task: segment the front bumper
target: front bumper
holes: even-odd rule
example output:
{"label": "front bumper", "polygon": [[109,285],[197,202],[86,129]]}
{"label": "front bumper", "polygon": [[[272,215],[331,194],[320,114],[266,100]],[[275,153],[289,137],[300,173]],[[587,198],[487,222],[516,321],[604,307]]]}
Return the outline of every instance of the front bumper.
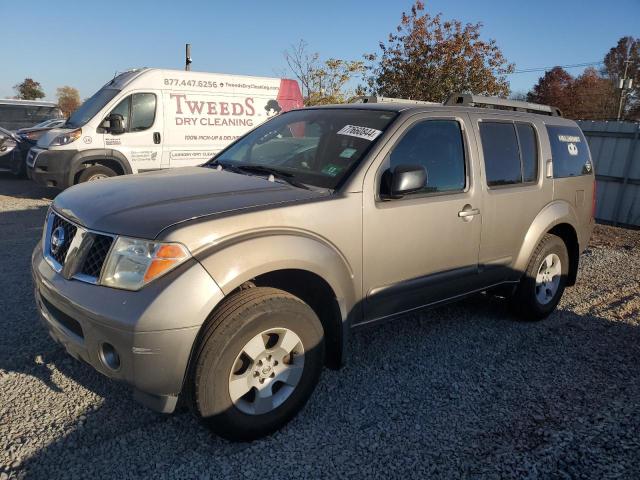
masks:
{"label": "front bumper", "polygon": [[78,153],[76,150],[51,150],[34,147],[28,151],[26,158],[27,173],[28,177],[40,185],[62,189],[69,188],[72,184],[70,177],[71,166],[73,157]]}
{"label": "front bumper", "polygon": [[[62,345],[70,355],[87,363],[101,373],[113,379],[126,382],[134,388],[134,398],[153,410],[169,413],[174,410],[184,382],[192,349],[201,325],[224,295],[202,266],[194,260],[187,262],[176,270],[148,285],[137,293],[94,285],[74,280],[67,280],[53,270],[43,258],[41,246],[37,245],[32,256],[32,272],[34,280],[36,302],[42,320],[53,339]],[[117,352],[119,361],[116,369],[110,355],[111,348]]]}

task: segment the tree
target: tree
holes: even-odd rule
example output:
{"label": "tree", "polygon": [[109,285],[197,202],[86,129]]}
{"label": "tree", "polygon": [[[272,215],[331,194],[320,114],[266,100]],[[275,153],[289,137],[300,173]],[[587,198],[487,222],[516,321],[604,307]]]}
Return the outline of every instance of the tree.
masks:
{"label": "tree", "polygon": [[527,96],[527,100],[531,102],[555,106],[561,109],[565,117],[576,119],[606,120],[615,118],[616,110],[615,90],[610,80],[600,75],[596,68],[588,68],[576,79],[561,67],[554,67],[543,75]]}
{"label": "tree", "polygon": [[[619,80],[624,77],[625,67],[627,68],[627,78],[632,79],[632,88],[626,92],[625,103],[623,113],[623,118],[636,119],[640,119],[640,40],[629,36],[621,38],[615,47],[611,48],[605,57],[603,73],[609,77],[616,89],[616,94],[619,101],[620,90],[617,89]],[[628,65],[624,62],[629,61]]]}
{"label": "tree", "polygon": [[77,89],[69,86],[58,87],[56,92],[56,96],[58,100],[58,106],[62,112],[66,116],[64,117],[69,117],[81,104],[79,92]]}
{"label": "tree", "polygon": [[566,116],[571,109],[571,87],[574,79],[567,71],[560,67],[554,67],[543,75],[527,96],[527,100],[530,102],[554,106],[560,108]]}
{"label": "tree", "polygon": [[571,105],[566,116],[577,119],[596,120],[616,119],[617,111],[616,93],[614,87],[610,80],[601,76],[595,68],[591,67],[585,70],[582,74],[573,81],[570,90],[570,95]]}
{"label": "tree", "polygon": [[494,40],[482,40],[480,33],[482,23],[464,24],[456,20],[442,20],[442,13],[432,16],[425,12],[424,2],[418,0],[412,7],[410,13],[403,12],[400,24],[397,28],[397,33],[390,33],[386,43],[380,42],[380,57],[375,54],[364,55],[370,63],[369,69],[371,73],[367,81],[370,93],[386,96],[441,102],[454,92],[465,92],[506,97],[509,93],[509,86],[506,75],[514,71],[514,65],[507,62]]}
{"label": "tree", "polygon": [[292,46],[283,53],[285,59],[291,71],[300,82],[305,105],[312,105],[336,103],[343,103],[348,100],[352,93],[346,89],[346,85],[353,77],[363,73],[365,69],[363,61],[353,61],[331,58],[321,61],[318,53],[308,53],[308,45],[304,40],[300,40],[297,44]]}
{"label": "tree", "polygon": [[26,100],[35,100],[46,97],[40,83],[30,78],[26,78],[22,83],[17,84],[13,87],[17,94],[16,98]]}

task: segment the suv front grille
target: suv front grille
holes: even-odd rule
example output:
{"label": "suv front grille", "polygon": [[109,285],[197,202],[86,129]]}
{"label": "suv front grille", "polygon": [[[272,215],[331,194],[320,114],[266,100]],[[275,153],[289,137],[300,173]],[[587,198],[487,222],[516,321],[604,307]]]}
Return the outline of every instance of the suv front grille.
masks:
{"label": "suv front grille", "polygon": [[71,278],[90,283],[97,283],[107,256],[114,241],[115,237],[111,235],[94,232],[77,225],[51,210],[47,219],[43,252],[48,262],[58,273],[62,273],[67,278]]}
{"label": "suv front grille", "polygon": [[[56,214],[52,222],[51,233],[51,239],[50,244],[48,247],[52,257],[62,266],[64,266],[68,251],[77,231],[77,227]],[[59,244],[54,244],[57,237]]]}
{"label": "suv front grille", "polygon": [[81,273],[90,277],[99,278],[103,266],[114,239],[110,236],[95,234],[94,236],[93,243],[82,264]]}

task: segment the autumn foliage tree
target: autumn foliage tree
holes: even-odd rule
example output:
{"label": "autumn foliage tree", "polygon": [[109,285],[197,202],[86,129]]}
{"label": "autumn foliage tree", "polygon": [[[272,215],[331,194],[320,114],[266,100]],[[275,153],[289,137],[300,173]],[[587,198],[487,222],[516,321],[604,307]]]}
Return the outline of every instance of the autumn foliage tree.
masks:
{"label": "autumn foliage tree", "polygon": [[356,76],[361,75],[365,70],[364,61],[354,61],[332,58],[322,61],[318,53],[308,51],[308,45],[303,39],[284,52],[284,58],[292,72],[300,82],[305,106],[324,104],[344,103],[354,94],[347,87],[348,83]]}
{"label": "autumn foliage tree", "polygon": [[65,117],[69,117],[81,104],[80,97],[79,93],[77,89],[69,86],[58,87],[56,92],[56,96],[58,100],[58,106],[64,115]]}
{"label": "autumn foliage tree", "polygon": [[42,88],[40,83],[30,78],[25,78],[23,82],[17,84],[13,87],[17,94],[16,98],[24,100],[35,100],[40,99],[45,97],[45,94]]}
{"label": "autumn foliage tree", "polygon": [[367,84],[371,93],[384,96],[443,102],[451,93],[462,92],[506,97],[509,93],[509,84],[505,76],[514,70],[513,64],[508,63],[494,40],[481,39],[481,23],[465,24],[456,20],[443,20],[441,13],[433,16],[425,11],[424,2],[417,0],[410,12],[402,14],[401,22],[396,32],[389,35],[387,42],[379,42],[381,53],[365,55],[370,64],[370,73]]}
{"label": "autumn foliage tree", "polygon": [[[627,93],[625,100],[624,117],[631,119],[640,120],[640,39],[628,36],[621,38],[615,47],[611,48],[605,57],[603,73],[610,79],[615,88],[618,84],[619,79],[623,78],[626,66],[627,68],[627,78],[632,79],[632,88]],[[624,62],[629,61],[627,66]],[[616,94],[619,96],[619,89]]]}
{"label": "autumn foliage tree", "polygon": [[603,76],[594,68],[588,68],[576,79],[561,67],[554,67],[543,75],[527,96],[527,100],[531,102],[555,106],[561,109],[565,117],[576,119],[595,120],[610,119],[615,118],[617,105],[615,89],[611,81]]}
{"label": "autumn foliage tree", "polygon": [[526,97],[529,102],[555,106],[561,109],[565,115],[571,110],[571,89],[574,79],[567,71],[560,67],[554,67],[543,75]]}
{"label": "autumn foliage tree", "polygon": [[617,111],[616,91],[612,82],[608,79],[601,76],[595,68],[588,68],[572,82],[571,87],[570,98],[572,103],[568,111],[572,118],[590,120],[611,119],[616,117]]}

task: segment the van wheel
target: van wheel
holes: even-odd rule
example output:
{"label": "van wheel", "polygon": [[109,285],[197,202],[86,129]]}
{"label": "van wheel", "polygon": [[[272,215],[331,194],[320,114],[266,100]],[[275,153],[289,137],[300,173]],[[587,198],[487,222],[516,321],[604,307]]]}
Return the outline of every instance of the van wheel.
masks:
{"label": "van wheel", "polygon": [[82,183],[101,179],[115,176],[118,174],[113,170],[105,166],[101,165],[94,165],[83,169],[78,178],[78,183]]}
{"label": "van wheel", "polygon": [[569,259],[566,245],[560,237],[550,234],[545,234],[532,256],[526,271],[511,299],[511,305],[516,314],[528,320],[542,320],[552,313],[561,299],[566,284],[569,267]]}
{"label": "van wheel", "polygon": [[304,406],[318,382],[324,360],[324,332],[318,317],[310,307],[298,298],[284,291],[272,288],[258,287],[240,291],[224,301],[207,323],[195,356],[192,392],[193,407],[203,422],[215,433],[230,440],[252,440],[272,433],[287,423]]}

